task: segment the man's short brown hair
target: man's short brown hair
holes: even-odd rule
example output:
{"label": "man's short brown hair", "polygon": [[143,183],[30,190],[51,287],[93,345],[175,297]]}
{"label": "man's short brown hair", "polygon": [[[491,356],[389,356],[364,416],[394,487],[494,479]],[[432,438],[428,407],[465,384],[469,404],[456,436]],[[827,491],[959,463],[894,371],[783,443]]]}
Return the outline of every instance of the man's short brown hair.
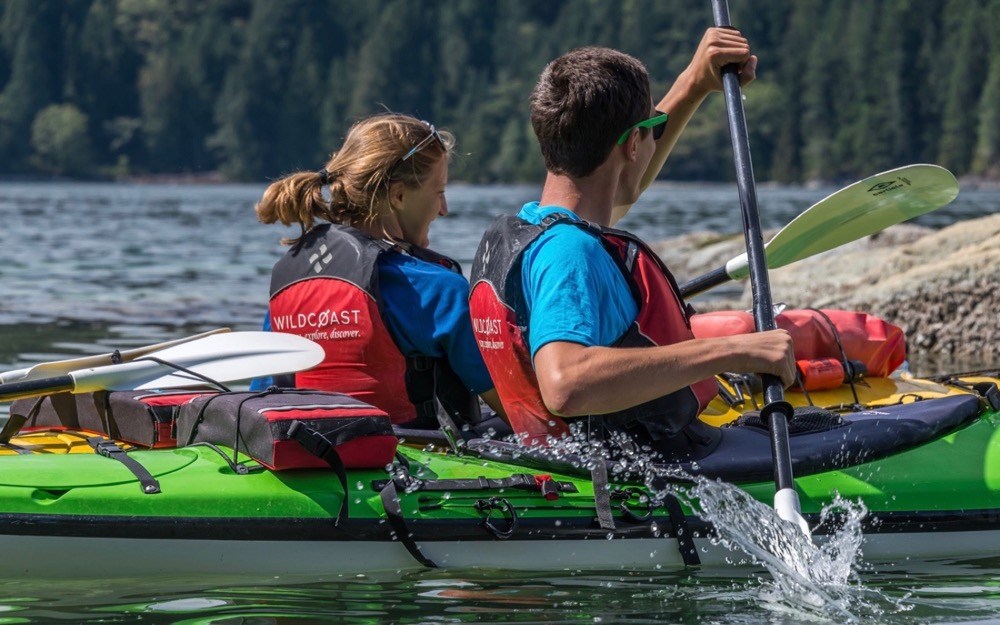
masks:
{"label": "man's short brown hair", "polygon": [[621,134],[628,128],[649,116],[651,104],[649,80],[645,66],[637,59],[620,51],[601,47],[587,47],[574,50],[550,62],[543,71],[531,95],[531,123],[539,143],[547,170],[553,173],[581,177],[589,175],[606,160]]}

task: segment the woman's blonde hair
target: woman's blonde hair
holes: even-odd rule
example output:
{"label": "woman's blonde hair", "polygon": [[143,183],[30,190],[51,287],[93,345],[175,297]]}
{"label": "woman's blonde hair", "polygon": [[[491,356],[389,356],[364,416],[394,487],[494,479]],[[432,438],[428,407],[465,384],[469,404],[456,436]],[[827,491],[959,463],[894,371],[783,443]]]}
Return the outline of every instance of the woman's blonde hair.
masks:
{"label": "woman's blonde hair", "polygon": [[[349,131],[341,148],[332,154],[324,169],[317,172],[299,172],[288,175],[270,184],[255,209],[260,222],[268,224],[279,222],[287,226],[298,223],[301,229],[300,237],[282,240],[284,244],[293,245],[319,220],[347,224],[371,224],[389,208],[388,196],[390,184],[399,180],[410,187],[419,187],[440,158],[450,156],[455,138],[447,131],[434,130],[431,125],[408,115],[387,113],[372,116],[356,122]],[[330,200],[324,199],[323,186],[328,188]]]}

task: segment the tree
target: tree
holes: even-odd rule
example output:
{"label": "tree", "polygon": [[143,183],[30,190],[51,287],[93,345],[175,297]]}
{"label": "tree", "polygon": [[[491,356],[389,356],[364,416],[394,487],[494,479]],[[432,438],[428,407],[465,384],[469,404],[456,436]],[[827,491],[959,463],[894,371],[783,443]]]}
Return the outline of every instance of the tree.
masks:
{"label": "tree", "polygon": [[969,171],[975,143],[976,118],[972,111],[976,111],[982,89],[981,72],[986,63],[984,52],[987,48],[984,44],[981,26],[982,13],[978,2],[969,0],[965,2],[951,2],[948,7],[956,12],[960,6],[962,12],[954,17],[959,20],[958,26],[950,31],[945,38],[945,46],[952,51],[949,74],[945,86],[946,99],[944,103],[940,142],[937,160],[941,165],[960,172]]}
{"label": "tree", "polygon": [[31,145],[35,152],[34,159],[40,169],[66,175],[86,175],[92,173],[92,153],[87,116],[74,106],[69,104],[47,106],[38,113],[31,126]]}
{"label": "tree", "polygon": [[139,124],[139,104],[136,86],[139,68],[142,58],[117,27],[117,3],[113,0],[95,0],[87,11],[73,55],[77,62],[76,71],[68,79],[75,103],[90,120],[104,120],[91,125],[92,141],[95,148],[95,157],[103,162],[114,160],[121,156],[133,160],[141,158],[141,144],[136,128]]}
{"label": "tree", "polygon": [[978,134],[974,157],[973,170],[981,174],[992,173],[1000,176],[1000,0],[991,0],[986,10],[986,31],[991,38],[985,83],[978,107]]}
{"label": "tree", "polygon": [[30,129],[32,121],[39,110],[54,100],[58,91],[59,78],[56,71],[61,43],[61,33],[51,25],[59,25],[59,5],[51,0],[10,0],[6,6],[0,29],[4,41],[10,43],[13,49],[10,78],[0,95],[0,161],[15,164],[14,170],[21,167],[29,153]]}

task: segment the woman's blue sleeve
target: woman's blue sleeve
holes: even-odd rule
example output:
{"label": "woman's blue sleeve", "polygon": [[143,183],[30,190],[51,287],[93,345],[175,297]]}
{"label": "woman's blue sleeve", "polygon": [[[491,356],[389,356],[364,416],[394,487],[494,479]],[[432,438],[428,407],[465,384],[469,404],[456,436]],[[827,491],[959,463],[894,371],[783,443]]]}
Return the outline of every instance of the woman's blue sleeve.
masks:
{"label": "woman's blue sleeve", "polygon": [[[262,391],[275,384],[272,376],[268,376],[255,378],[251,381],[249,389],[251,391]],[[272,331],[269,310],[265,314],[262,326],[262,330],[268,332]]]}
{"label": "woman's blue sleeve", "polygon": [[398,254],[386,254],[379,265],[380,289],[384,303],[384,318],[402,353],[407,356],[421,355],[446,358],[451,367],[473,393],[480,394],[493,388],[493,384],[474,338],[468,304],[469,286],[465,278],[442,267]]}

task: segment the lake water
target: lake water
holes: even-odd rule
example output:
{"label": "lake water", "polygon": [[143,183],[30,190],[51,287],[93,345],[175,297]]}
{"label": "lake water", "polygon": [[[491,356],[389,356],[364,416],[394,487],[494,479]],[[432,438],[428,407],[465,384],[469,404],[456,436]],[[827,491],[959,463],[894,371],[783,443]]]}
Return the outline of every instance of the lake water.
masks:
{"label": "lake water", "polygon": [[[256,223],[252,207],[264,188],[259,185],[204,186],[46,183],[1,183],[0,210],[4,235],[0,249],[0,370],[63,357],[151,343],[222,326],[240,330],[257,329],[265,309],[270,267],[283,252],[278,240],[289,231]],[[692,570],[650,575],[558,573],[546,576],[476,571],[415,574],[397,580],[341,579],[202,580],[192,570],[192,578],[42,585],[14,580],[0,583],[0,623],[33,622],[262,623],[296,622],[377,623],[530,622],[534,623],[623,622],[733,623],[798,622],[806,616],[769,601],[756,570],[744,569],[735,577],[724,571]],[[884,623],[993,622],[1000,614],[1000,556],[985,553],[983,560],[968,562],[905,562],[864,571],[858,581],[872,596],[879,613],[867,616]],[[736,191],[733,186],[659,185],[650,189],[621,226],[651,241],[698,230],[738,231],[741,225]],[[537,197],[537,188],[525,186],[483,187],[455,185],[447,191],[451,215],[434,223],[431,235],[434,248],[469,264],[482,231],[491,219]],[[762,187],[758,193],[765,228],[780,226],[835,189]],[[933,228],[1000,210],[1000,191],[964,191],[952,205],[916,220]]]}

